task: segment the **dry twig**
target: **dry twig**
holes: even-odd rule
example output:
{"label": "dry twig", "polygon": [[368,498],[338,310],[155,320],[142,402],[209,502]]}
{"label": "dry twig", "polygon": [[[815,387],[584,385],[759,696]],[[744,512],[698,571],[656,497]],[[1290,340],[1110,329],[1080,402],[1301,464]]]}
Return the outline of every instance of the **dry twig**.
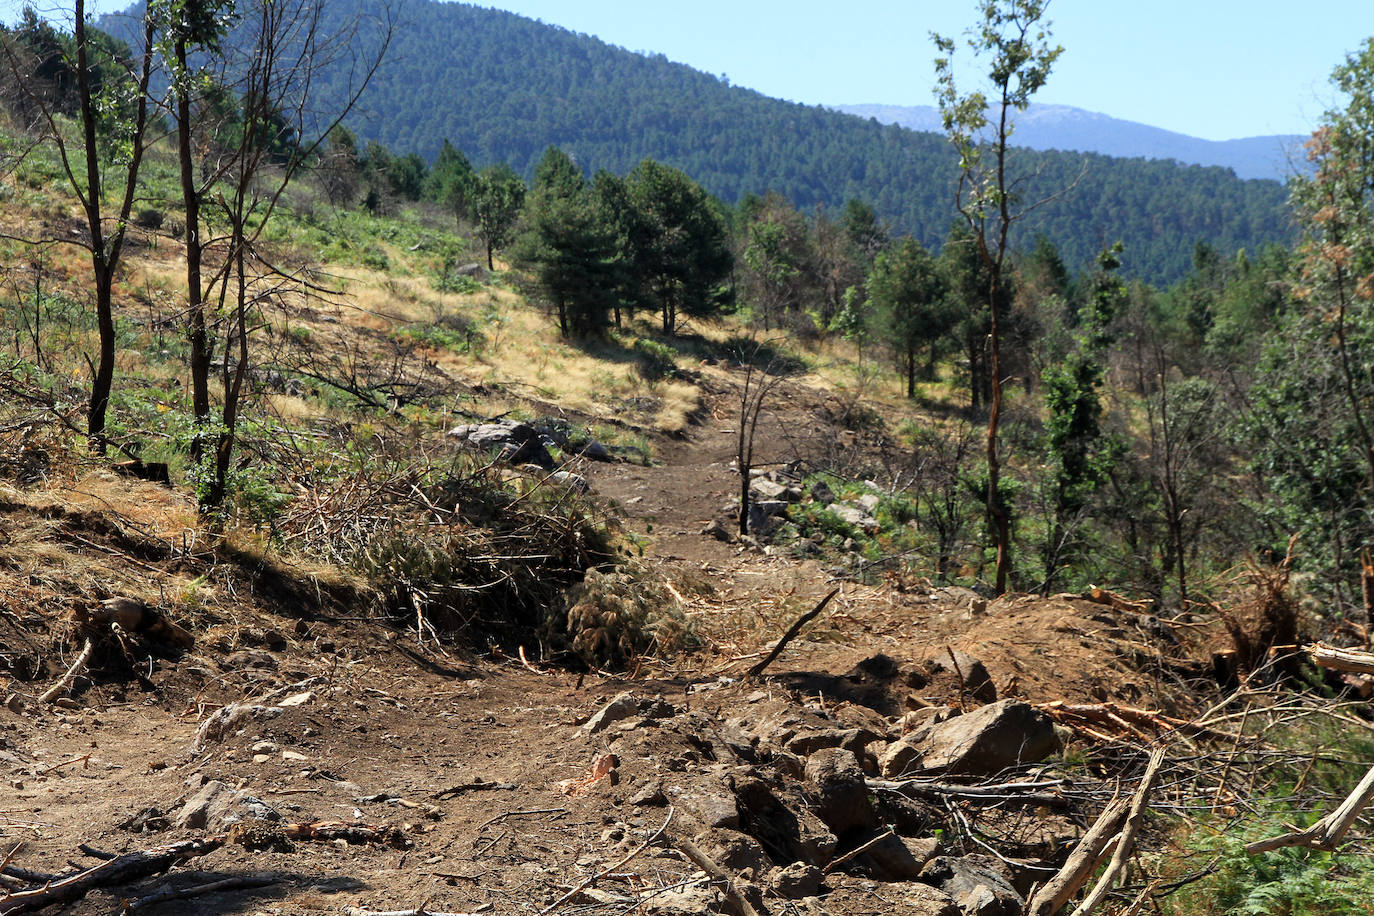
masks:
{"label": "dry twig", "polygon": [[751,667],[745,675],[746,679],[753,679],[759,676],[767,666],[773,662],[781,653],[786,646],[800,631],[805,625],[817,616],[838,593],[840,589],[837,587],[828,594],[810,611],[804,614],[796,620],[765,658]]}
{"label": "dry twig", "polygon": [[40,704],[51,703],[64,693],[75,679],[84,672],[93,651],[93,641],[88,637],[79,655],[65,674],[37,699]]}
{"label": "dry twig", "polygon": [[537,916],[546,916],[564,903],[578,895],[591,885],[622,867],[663,835],[671,822],[674,814],[674,808],[670,806],[665,821],[656,832],[647,839],[638,847],[615,864],[588,878],[540,912]]}

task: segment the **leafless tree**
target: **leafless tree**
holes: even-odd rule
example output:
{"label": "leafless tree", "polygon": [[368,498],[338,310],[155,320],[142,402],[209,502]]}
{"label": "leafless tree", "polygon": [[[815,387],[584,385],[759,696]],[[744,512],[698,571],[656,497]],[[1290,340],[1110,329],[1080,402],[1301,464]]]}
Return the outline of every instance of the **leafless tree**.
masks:
{"label": "leafless tree", "polygon": [[[288,187],[351,110],[383,59],[395,25],[389,11],[381,22],[355,19],[333,31],[323,27],[324,0],[249,0],[240,7],[240,23],[227,35],[216,36],[214,22],[169,22],[173,74],[171,108],[175,120],[183,203],[186,209],[187,328],[191,346],[189,362],[195,430],[190,456],[199,473],[199,498],[204,508],[217,507],[225,497],[243,394],[252,355],[249,341],[260,305],[284,298],[310,281],[274,261],[260,242]],[[310,107],[315,79],[329,67],[350,67],[353,78],[341,107],[321,118]],[[223,341],[223,357],[219,360],[220,414],[215,418],[209,396],[216,340]],[[195,48],[216,50],[207,79],[193,79],[192,62]],[[228,104],[222,92],[202,91],[206,85],[229,90]]]}
{"label": "leafless tree", "polygon": [[783,377],[777,372],[776,358],[770,358],[761,367],[759,363],[766,350],[766,343],[755,343],[751,353],[740,355],[745,365],[745,379],[740,391],[740,411],[737,435],[736,464],[740,479],[739,532],[741,536],[750,534],[751,486],[757,428],[768,397],[781,382]]}
{"label": "leafless tree", "polygon": [[[136,198],[139,173],[146,147],[149,118],[148,89],[154,65],[154,32],[152,18],[144,17],[140,44],[130,60],[117,60],[96,38],[87,21],[85,0],[75,0],[72,12],[71,60],[43,59],[55,55],[66,56],[59,43],[47,49],[28,49],[11,34],[0,42],[0,53],[24,111],[33,117],[29,126],[38,140],[56,149],[64,177],[79,201],[84,223],[83,231],[74,236],[60,231],[48,239],[24,239],[38,245],[54,241],[79,245],[89,252],[94,290],[98,349],[95,359],[84,353],[92,377],[87,413],[87,434],[94,450],[101,455],[107,450],[106,419],[114,377],[115,341],[113,289],[124,248],[127,227]],[[62,109],[65,95],[35,76],[43,65],[69,74],[75,93],[76,132],[67,129]],[[111,84],[95,85],[97,66],[114,73],[123,70]],[[121,187],[113,208],[106,205],[106,184]]]}

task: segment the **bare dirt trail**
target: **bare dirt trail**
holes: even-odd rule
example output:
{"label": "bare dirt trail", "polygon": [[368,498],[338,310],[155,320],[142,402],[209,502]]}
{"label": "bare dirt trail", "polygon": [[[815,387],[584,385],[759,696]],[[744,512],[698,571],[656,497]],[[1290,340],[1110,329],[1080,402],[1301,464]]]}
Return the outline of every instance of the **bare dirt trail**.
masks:
{"label": "bare dirt trail", "polygon": [[[953,898],[914,871],[899,878],[864,859],[819,879],[828,858],[868,837],[837,829],[828,846],[801,785],[809,753],[849,741],[867,768],[903,735],[910,710],[978,708],[969,680],[978,661],[996,697],[1183,706],[1186,665],[1145,615],[1080,601],[1011,597],[982,606],[965,590],[836,583],[818,563],[700,533],[736,493],[734,418],[727,389],[682,438],[656,442],[657,465],[599,464],[585,468],[595,493],[635,532],[711,639],[698,656],[644,664],[639,679],[526,668],[506,648],[478,658],[339,611],[307,614],[239,592],[233,620],[210,628],[185,655],[149,659],[142,683],[111,671],[62,708],[35,703],[40,687],[0,673],[0,694],[15,698],[0,710],[0,858],[33,871],[66,871],[68,858],[89,866],[77,844],[117,854],[265,820],[261,842],[227,845],[164,876],[90,895],[64,912],[103,915],[166,884],[199,885],[220,877],[264,874],[272,884],[157,904],[154,913],[342,913],[349,909],[538,914],[700,913],[735,908],[683,853],[684,842],[650,841],[668,818],[756,896],[759,912],[869,913],[883,900],[906,900],[910,912],[957,913]],[[796,389],[761,425],[757,452],[763,462],[788,460],[800,436],[839,436],[822,419],[823,394]],[[760,683],[740,681],[743,672],[796,616],[837,584],[837,600],[781,656]],[[385,825],[393,843],[283,839],[277,820]],[[108,582],[126,573],[112,549],[56,533],[50,548]],[[33,607],[18,603],[21,570],[0,564],[10,598],[0,619],[7,627],[36,619]],[[144,560],[170,593],[196,580],[174,560]],[[932,826],[918,816],[882,811],[911,844],[926,843]],[[242,711],[223,735],[201,742],[199,732],[227,707]],[[0,514],[0,533],[21,523],[12,506]],[[621,710],[600,725],[592,715],[609,704]],[[606,775],[577,787],[599,762]]]}

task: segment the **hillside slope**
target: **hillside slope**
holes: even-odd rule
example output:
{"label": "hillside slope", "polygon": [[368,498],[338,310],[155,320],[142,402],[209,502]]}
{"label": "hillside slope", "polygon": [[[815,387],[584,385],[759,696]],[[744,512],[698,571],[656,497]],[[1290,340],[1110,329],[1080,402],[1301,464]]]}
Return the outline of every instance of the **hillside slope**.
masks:
{"label": "hillside slope", "polygon": [[[528,176],[549,144],[566,149],[586,170],[606,169],[623,174],[646,156],[677,166],[728,203],[776,189],[800,209],[838,208],[851,198],[867,200],[898,232],[910,232],[929,247],[939,247],[953,221],[954,160],[943,137],[770,98],[658,56],[631,53],[593,38],[500,11],[462,4],[412,0],[405,7],[385,61],[350,124],[362,138],[432,158],[447,138],[480,165],[504,160]],[[1126,263],[1135,276],[1163,285],[1187,273],[1195,241],[1206,240],[1225,253],[1289,239],[1284,188],[1274,181],[1242,181],[1226,169],[1071,153],[1018,151],[1013,167],[1031,178],[1023,189],[1028,200],[1074,188],[1020,227],[1024,245],[1040,232],[1052,238],[1073,270],[1087,267],[1103,246],[1122,239],[1129,253]],[[366,28],[385,18],[383,0],[352,0],[328,4],[329,29],[358,21]],[[338,68],[320,75],[317,111],[332,111],[340,103],[347,72]],[[115,29],[129,20],[107,16],[105,26]]]}

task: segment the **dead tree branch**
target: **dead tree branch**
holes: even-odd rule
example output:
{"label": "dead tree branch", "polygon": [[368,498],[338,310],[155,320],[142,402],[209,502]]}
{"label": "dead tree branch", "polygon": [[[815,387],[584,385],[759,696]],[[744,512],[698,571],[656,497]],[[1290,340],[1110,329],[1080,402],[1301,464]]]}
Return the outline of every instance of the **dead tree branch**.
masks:
{"label": "dead tree branch", "polygon": [[1116,842],[1116,847],[1111,862],[1093,889],[1085,899],[1073,912],[1072,916],[1087,916],[1100,905],[1119,877],[1123,873],[1133,851],[1135,840],[1144,819],[1148,799],[1158,779],[1160,769],[1165,759],[1164,748],[1157,748],[1151,755],[1147,768],[1132,802],[1129,814]]}
{"label": "dead tree branch", "polygon": [[1254,855],[1280,848],[1298,846],[1320,850],[1330,851],[1336,848],[1374,797],[1374,768],[1371,768],[1356,787],[1337,809],[1305,830],[1292,832],[1275,837],[1250,843],[1244,848],[1248,854]]}
{"label": "dead tree branch", "polygon": [[795,638],[802,628],[819,614],[838,593],[840,589],[837,587],[828,594],[810,611],[799,617],[787,631],[765,658],[750,668],[746,674],[746,679],[753,679],[758,677],[768,665],[772,663],[781,653],[788,643]]}

